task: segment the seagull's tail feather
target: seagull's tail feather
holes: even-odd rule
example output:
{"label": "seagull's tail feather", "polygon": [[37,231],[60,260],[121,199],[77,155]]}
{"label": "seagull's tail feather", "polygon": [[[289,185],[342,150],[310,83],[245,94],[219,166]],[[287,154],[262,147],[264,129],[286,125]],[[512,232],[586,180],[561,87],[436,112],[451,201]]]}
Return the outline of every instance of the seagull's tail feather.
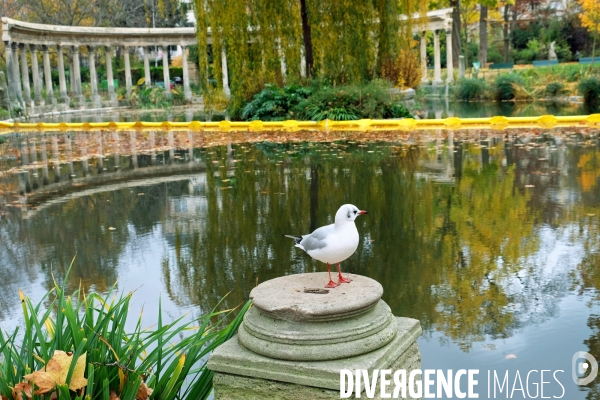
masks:
{"label": "seagull's tail feather", "polygon": [[282,236],[290,238],[294,239],[294,240],[297,245],[301,242],[303,238],[302,236],[294,235],[284,235]]}

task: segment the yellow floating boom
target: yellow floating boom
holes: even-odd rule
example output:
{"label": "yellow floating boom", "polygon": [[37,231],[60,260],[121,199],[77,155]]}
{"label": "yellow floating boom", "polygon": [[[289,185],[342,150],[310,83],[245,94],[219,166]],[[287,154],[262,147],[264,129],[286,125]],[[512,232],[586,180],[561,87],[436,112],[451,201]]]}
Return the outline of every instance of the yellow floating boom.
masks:
{"label": "yellow floating boom", "polygon": [[422,119],[416,120],[411,118],[403,119],[366,119],[347,121],[335,121],[329,120],[317,121],[298,121],[294,120],[280,121],[268,121],[234,122],[230,121],[210,122],[193,121],[189,122],[125,122],[41,123],[25,123],[0,121],[0,135],[16,132],[63,131],[89,131],[110,130],[129,131],[133,130],[142,131],[162,130],[167,131],[183,131],[187,130],[196,131],[222,132],[235,131],[271,131],[275,130],[292,131],[312,130],[319,131],[369,131],[394,130],[407,131],[441,129],[492,129],[501,130],[507,128],[538,128],[571,127],[600,127],[600,114],[573,116],[559,116],[547,115],[532,117],[509,117],[497,116],[489,118],[462,118],[452,117],[444,119]]}

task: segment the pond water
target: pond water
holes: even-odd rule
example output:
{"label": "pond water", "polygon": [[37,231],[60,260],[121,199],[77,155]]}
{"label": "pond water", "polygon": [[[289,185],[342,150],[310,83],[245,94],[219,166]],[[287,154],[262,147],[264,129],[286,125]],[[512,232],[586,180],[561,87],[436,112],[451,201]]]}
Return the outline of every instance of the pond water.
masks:
{"label": "pond water", "polygon": [[564,116],[567,115],[586,115],[592,113],[599,112],[599,110],[590,108],[578,103],[554,102],[545,102],[541,101],[531,102],[498,102],[494,101],[480,102],[464,102],[451,100],[447,101],[441,99],[420,102],[418,115],[422,118],[438,119],[451,117],[470,118],[476,118],[491,117],[499,115],[509,117],[526,117],[546,115]]}
{"label": "pond water", "polygon": [[[256,283],[287,274],[326,270],[281,234],[302,234],[329,223],[340,205],[349,202],[370,213],[356,221],[362,239],[356,253],[342,264],[342,270],[375,278],[384,285],[384,298],[396,315],[420,319],[424,332],[419,341],[424,369],[479,369],[479,398],[487,398],[488,370],[503,376],[507,370],[511,387],[518,371],[524,384],[528,371],[531,396],[542,378],[546,383],[543,396],[560,396],[562,390],[551,374],[555,372],[569,399],[596,398],[600,393],[600,377],[586,387],[577,387],[571,378],[572,356],[577,351],[588,351],[600,360],[600,235],[600,156],[598,132],[583,128],[548,131],[499,132],[495,131],[460,132],[305,134],[154,132],[49,132],[43,135],[11,134],[0,150],[0,326],[9,330],[19,323],[19,288],[38,301],[75,259],[68,281],[70,288],[105,293],[115,284],[119,291],[134,291],[134,307],[143,307],[147,326],[155,322],[159,299],[171,320],[186,312],[192,317],[210,311],[225,294],[224,307],[234,307],[244,301]],[[540,370],[552,370],[541,378]]]}

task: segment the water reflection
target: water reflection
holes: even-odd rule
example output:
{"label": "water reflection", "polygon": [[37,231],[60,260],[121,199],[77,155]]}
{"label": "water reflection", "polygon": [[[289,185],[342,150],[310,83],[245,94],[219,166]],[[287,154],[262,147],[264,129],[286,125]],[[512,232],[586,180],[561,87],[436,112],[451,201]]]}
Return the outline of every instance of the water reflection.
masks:
{"label": "water reflection", "polygon": [[468,102],[454,101],[446,99],[430,99],[422,102],[423,106],[419,108],[419,117],[424,118],[437,119],[453,117],[468,118],[474,118],[491,117],[499,115],[509,117],[520,117],[550,115],[560,116],[569,115],[582,115],[600,112],[598,109],[592,109],[579,103],[572,103],[545,101],[527,102],[498,102],[494,101],[478,102]]}
{"label": "water reflection", "polygon": [[[76,254],[70,281],[72,290],[80,285],[87,291],[105,292],[117,279],[122,290],[136,289],[149,300],[162,292],[164,308],[175,315],[186,309],[209,310],[230,290],[225,306],[236,306],[258,282],[286,274],[324,270],[322,266],[281,238],[281,233],[306,232],[329,222],[340,204],[351,202],[369,210],[369,217],[357,222],[362,241],[356,254],[344,263],[344,270],[369,276],[383,283],[386,300],[396,314],[420,319],[427,337],[441,336],[444,342],[469,353],[478,342],[512,337],[526,327],[561,317],[560,304],[562,297],[600,294],[598,217],[600,213],[600,156],[597,133],[580,130],[557,130],[546,134],[481,132],[461,133],[438,131],[415,136],[345,138],[318,143],[299,141],[286,143],[260,142],[222,142],[190,132],[58,132],[35,136],[14,135],[0,150],[0,274],[4,277],[0,285],[0,319],[10,322],[18,308],[17,290],[33,283],[48,290],[54,277],[59,280]],[[597,358],[598,317],[589,316],[590,338],[585,344]],[[588,316],[593,312],[582,306],[577,312]]]}

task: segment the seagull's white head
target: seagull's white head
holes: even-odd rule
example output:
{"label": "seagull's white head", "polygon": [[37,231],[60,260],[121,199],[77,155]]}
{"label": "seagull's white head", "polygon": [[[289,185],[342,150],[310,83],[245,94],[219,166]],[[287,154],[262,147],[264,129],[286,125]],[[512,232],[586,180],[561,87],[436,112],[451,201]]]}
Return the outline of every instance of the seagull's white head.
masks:
{"label": "seagull's white head", "polygon": [[355,206],[351,204],[345,204],[340,207],[336,214],[335,219],[336,224],[341,223],[348,221],[354,221],[359,215],[368,214],[368,211],[360,210]]}

